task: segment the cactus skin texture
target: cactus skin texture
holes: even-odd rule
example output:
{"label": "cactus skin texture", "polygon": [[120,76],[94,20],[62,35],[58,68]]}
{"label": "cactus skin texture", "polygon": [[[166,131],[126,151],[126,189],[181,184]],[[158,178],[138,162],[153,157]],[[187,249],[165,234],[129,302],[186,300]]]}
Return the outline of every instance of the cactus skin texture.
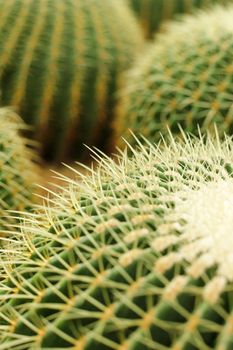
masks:
{"label": "cactus skin texture", "polygon": [[156,32],[160,29],[161,25],[164,21],[170,20],[174,18],[179,15],[187,13],[191,13],[195,10],[199,8],[205,8],[216,3],[223,4],[227,4],[232,0],[128,0],[131,7],[134,11],[139,19],[143,28],[146,38],[152,38],[155,32]]}
{"label": "cactus skin texture", "polygon": [[11,222],[10,217],[6,219],[7,214],[6,210],[14,210],[25,211],[33,203],[33,183],[37,178],[36,174],[37,168],[33,162],[36,158],[32,150],[30,150],[27,146],[28,141],[20,136],[20,132],[25,129],[25,127],[20,119],[14,112],[9,109],[0,108],[0,121],[1,125],[0,130],[0,235],[2,234],[1,229],[6,226],[4,225]]}
{"label": "cactus skin texture", "polygon": [[232,96],[233,76],[233,67],[232,63],[233,51],[233,6],[223,8],[218,6],[208,12],[203,12],[194,17],[190,16],[179,23],[174,23],[169,26],[168,32],[157,37],[157,41],[152,44],[144,58],[140,60],[128,74],[126,86],[121,92],[118,113],[118,119],[115,125],[116,133],[119,140],[123,133],[127,134],[126,130],[130,127],[134,133],[141,133],[146,137],[154,141],[159,132],[165,133],[168,125],[173,133],[179,132],[178,123],[184,130],[197,134],[197,124],[204,130],[213,128],[214,123],[218,125],[220,135],[225,132],[233,133],[233,100]]}
{"label": "cactus skin texture", "polygon": [[110,122],[114,116],[114,108],[115,104],[114,93],[120,85],[122,71],[128,67],[142,42],[142,35],[136,21],[123,0],[65,0],[61,1],[53,0],[0,0],[0,82],[2,90],[1,101],[2,106],[11,106],[18,107],[17,111],[27,123],[35,125],[36,136],[42,145],[42,154],[48,159],[58,159],[70,156],[79,157],[85,149],[83,143],[90,145],[96,145],[107,138],[110,131]]}
{"label": "cactus skin texture", "polygon": [[233,140],[228,138],[221,142],[217,138],[192,138],[185,136],[183,142],[172,139],[160,148],[148,144],[133,150],[134,156],[130,159],[124,151],[116,163],[106,157],[99,160],[100,165],[88,175],[82,175],[82,181],[68,180],[69,186],[38,213],[26,215],[22,228],[24,243],[7,262],[4,258],[4,268],[8,278],[2,280],[0,286],[0,349],[24,350],[43,349],[116,350],[161,350],[176,349],[197,350],[202,349],[231,350],[233,345],[232,328],[232,307],[233,279],[232,251],[233,197]]}

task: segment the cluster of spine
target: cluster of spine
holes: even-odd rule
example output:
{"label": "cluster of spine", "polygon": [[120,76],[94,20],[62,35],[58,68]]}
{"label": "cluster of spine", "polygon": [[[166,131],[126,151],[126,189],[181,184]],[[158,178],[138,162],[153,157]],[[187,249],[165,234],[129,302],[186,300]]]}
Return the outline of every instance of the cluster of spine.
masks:
{"label": "cluster of spine", "polygon": [[126,87],[121,93],[121,99],[119,107],[119,118],[116,124],[117,133],[121,135],[129,127],[137,134],[141,133],[148,138],[153,140],[169,126],[173,133],[179,132],[178,123],[185,130],[196,134],[199,126],[205,131],[207,128],[212,129],[214,124],[218,125],[220,134],[227,132],[231,134],[233,130],[233,100],[232,96],[233,70],[232,58],[233,54],[233,6],[224,7],[216,6],[212,10],[201,12],[195,16],[188,16],[181,21],[170,24],[166,33],[158,35],[157,39],[150,47],[145,57],[139,60],[128,76]]}
{"label": "cluster of spine", "polygon": [[139,19],[144,30],[145,36],[150,39],[156,31],[157,32],[164,21],[170,20],[179,15],[187,13],[192,13],[195,9],[200,8],[205,8],[216,3],[225,4],[229,2],[229,0],[164,0],[128,0],[131,7],[134,11]]}
{"label": "cluster of spine", "polygon": [[114,93],[121,83],[121,73],[130,64],[142,41],[141,34],[136,22],[123,0],[65,0],[61,1],[53,0],[0,0],[0,67],[1,105],[6,106],[11,105],[16,107],[19,113],[26,122],[34,125],[37,139],[41,142],[43,149],[42,154],[49,159],[70,156],[78,157],[84,150],[83,144],[96,145],[107,138],[114,113],[115,100]]}
{"label": "cluster of spine", "polygon": [[[209,137],[194,139],[185,136],[183,142],[177,142],[173,139],[159,147],[148,144],[132,151],[134,157],[128,158],[126,153],[122,153],[116,162],[106,157],[99,160],[99,167],[83,177],[81,182],[67,179],[68,187],[37,213],[25,216],[22,232],[24,242],[21,247],[4,267],[7,278],[2,279],[0,286],[0,349],[24,350],[41,349],[120,350],[216,349],[227,350],[232,348],[232,303],[233,281],[232,255],[233,141],[227,137],[223,143]],[[16,238],[16,243],[21,241],[20,235]]]}
{"label": "cluster of spine", "polygon": [[22,211],[26,210],[31,205],[33,194],[33,181],[37,178],[36,173],[37,169],[33,162],[36,158],[32,151],[27,147],[28,141],[19,135],[20,133],[25,127],[22,122],[15,113],[8,109],[0,109],[0,125],[1,123],[0,132],[0,236],[3,228],[12,221],[7,210]]}

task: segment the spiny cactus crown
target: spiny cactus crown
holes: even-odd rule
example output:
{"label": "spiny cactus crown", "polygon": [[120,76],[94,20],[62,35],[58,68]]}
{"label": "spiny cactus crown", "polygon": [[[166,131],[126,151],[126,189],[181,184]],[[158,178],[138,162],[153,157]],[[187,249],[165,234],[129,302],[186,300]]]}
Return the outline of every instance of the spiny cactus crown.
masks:
{"label": "spiny cactus crown", "polygon": [[25,130],[25,126],[18,116],[14,112],[9,109],[0,108],[0,125],[1,123],[0,132],[0,230],[7,221],[4,217],[9,216],[5,210],[24,210],[31,204],[33,195],[32,194],[37,175],[36,173],[37,169],[33,163],[36,159],[36,157],[32,150],[28,149],[28,140],[19,135],[20,131]]}
{"label": "spiny cactus crown", "polygon": [[154,43],[149,48],[144,58],[140,59],[127,77],[127,83],[125,89],[120,93],[121,97],[119,109],[119,118],[115,125],[120,137],[129,126],[135,133],[141,133],[153,141],[157,132],[164,132],[167,124],[173,132],[179,132],[178,123],[185,130],[196,133],[198,124],[204,130],[213,128],[214,122],[218,125],[220,135],[225,131],[232,133],[233,129],[233,101],[231,91],[233,80],[233,66],[232,62],[233,52],[233,5],[227,7],[216,6],[210,11],[200,12],[195,16],[188,16],[179,22],[175,22],[167,26],[167,32],[158,36]]}
{"label": "spiny cactus crown", "polygon": [[230,349],[232,345],[232,319],[231,296],[233,291],[232,246],[232,229],[233,215],[230,209],[233,193],[233,140],[227,137],[223,143],[210,137],[191,140],[187,135],[182,143],[171,139],[169,144],[140,146],[131,159],[123,152],[116,162],[104,156],[97,170],[90,169],[90,175],[82,175],[82,182],[68,180],[69,186],[38,213],[26,215],[21,234],[12,241],[19,246],[9,260],[2,252],[2,280],[0,286],[0,349],[41,349],[118,350],[141,349],[145,350],[192,349]]}

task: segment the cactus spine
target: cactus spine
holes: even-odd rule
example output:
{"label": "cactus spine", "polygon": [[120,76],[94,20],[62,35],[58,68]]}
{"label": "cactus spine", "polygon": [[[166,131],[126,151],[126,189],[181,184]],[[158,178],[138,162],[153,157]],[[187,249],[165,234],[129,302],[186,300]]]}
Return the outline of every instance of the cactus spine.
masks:
{"label": "cactus spine", "polygon": [[139,47],[142,40],[138,26],[123,0],[65,0],[61,1],[53,0],[0,0],[1,11],[0,18],[0,82],[2,90],[1,105],[14,105],[26,122],[35,125],[36,135],[43,147],[43,155],[49,159],[70,156],[78,157],[84,149],[83,142],[91,145],[97,144],[110,133],[110,122],[114,116],[114,92],[119,87],[122,71],[128,67]]}
{"label": "cactus spine", "polygon": [[134,156],[130,160],[124,152],[116,164],[106,157],[100,160],[100,167],[83,178],[82,183],[68,180],[69,185],[67,189],[37,214],[26,215],[21,235],[26,238],[22,247],[8,263],[5,259],[4,269],[8,277],[0,282],[0,348],[16,350],[49,349],[114,350],[142,349],[147,350],[190,349],[194,350],[205,349],[232,349],[232,317],[231,300],[233,289],[232,249],[233,159],[233,141],[227,137],[223,143],[210,137],[195,139],[185,136],[183,143],[172,140],[161,148],[150,145],[133,150]]}
{"label": "cactus spine", "polygon": [[32,151],[27,148],[27,140],[23,139],[18,133],[24,129],[24,126],[22,122],[15,113],[8,109],[0,109],[0,120],[1,124],[0,133],[0,235],[2,234],[1,230],[11,221],[7,210],[15,210],[23,211],[31,205],[33,201],[33,195],[32,194],[34,185],[33,183],[37,178],[36,173],[37,169],[33,162],[35,160],[35,156]]}
{"label": "cactus spine", "polygon": [[168,124],[173,133],[179,132],[178,123],[183,129],[197,134],[197,124],[204,130],[213,128],[214,123],[218,125],[220,135],[224,132],[233,133],[233,101],[231,92],[233,83],[233,68],[232,64],[233,50],[233,5],[227,7],[214,7],[214,9],[184,18],[181,22],[170,24],[167,32],[158,36],[156,41],[152,44],[144,58],[140,59],[129,74],[125,88],[121,93],[122,97],[119,108],[118,119],[116,125],[117,132],[120,137],[129,126],[136,133],[140,133],[152,140],[159,136],[159,132],[164,132]]}

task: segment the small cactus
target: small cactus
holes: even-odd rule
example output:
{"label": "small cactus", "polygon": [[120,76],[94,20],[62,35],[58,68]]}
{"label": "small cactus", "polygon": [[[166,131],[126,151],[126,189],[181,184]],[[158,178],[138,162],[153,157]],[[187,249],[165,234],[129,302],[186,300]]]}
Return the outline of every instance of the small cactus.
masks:
{"label": "small cactus", "polygon": [[[1,109],[0,110],[0,121],[1,125],[0,130],[0,236],[2,230],[10,220],[9,215],[6,210],[15,210],[23,211],[30,206],[32,201],[33,183],[37,178],[36,173],[37,169],[33,162],[36,158],[32,151],[27,146],[27,140],[20,136],[19,132],[25,129],[25,127],[19,117],[9,109]],[[8,215],[8,221],[6,218]]]}
{"label": "small cactus", "polygon": [[216,3],[225,4],[232,0],[128,0],[131,7],[139,19],[143,28],[146,38],[152,38],[154,33],[155,33],[160,29],[161,25],[164,21],[170,20],[174,18],[178,15],[188,13],[192,13],[196,9],[201,8],[205,8]]}
{"label": "small cactus", "polygon": [[142,36],[137,24],[124,0],[0,0],[0,84],[2,92],[0,102],[2,106],[14,106],[25,122],[35,126],[35,136],[40,142],[42,146],[42,154],[49,160],[58,159],[66,157],[80,157],[85,149],[83,144],[96,145],[107,138],[111,132],[110,123],[114,116],[115,99],[113,94],[120,85],[122,71],[128,67],[142,42]]}
{"label": "small cactus", "polygon": [[[116,162],[106,157],[102,158],[98,169],[91,169],[89,175],[81,175],[83,182],[68,180],[69,186],[38,213],[26,215],[22,228],[23,245],[8,262],[4,260],[4,270],[8,277],[2,280],[0,286],[0,349],[24,350],[45,349],[116,350],[168,350],[233,349],[232,327],[233,257],[232,253],[233,241],[232,233],[233,219],[233,140],[227,137],[222,142],[209,136],[195,139],[185,136],[183,142],[172,139],[160,147],[149,144],[131,150],[135,154],[130,160],[124,152]],[[19,234],[15,239],[20,242],[21,238]]]}
{"label": "small cactus", "polygon": [[233,130],[233,99],[232,95],[233,79],[233,66],[232,62],[233,54],[233,4],[227,7],[214,6],[214,9],[204,12],[200,12],[195,16],[188,16],[181,21],[170,24],[166,33],[158,35],[156,40],[150,47],[144,58],[140,59],[134,67],[128,74],[126,86],[121,92],[118,114],[118,119],[115,126],[118,137],[125,133],[127,129],[131,128],[133,132],[142,134],[149,139],[154,140],[159,137],[159,133],[167,130],[167,125],[174,133],[179,131],[178,123],[184,130],[197,134],[197,124],[204,130],[213,129],[213,125],[217,123],[220,135],[226,132],[231,134]]}

